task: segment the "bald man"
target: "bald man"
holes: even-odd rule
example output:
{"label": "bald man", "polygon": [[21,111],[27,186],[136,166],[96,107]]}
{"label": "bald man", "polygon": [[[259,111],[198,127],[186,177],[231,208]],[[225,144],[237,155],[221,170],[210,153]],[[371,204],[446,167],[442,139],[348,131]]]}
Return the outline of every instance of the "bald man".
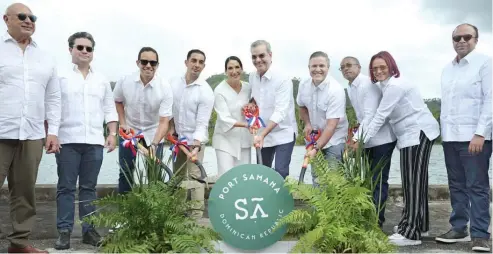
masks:
{"label": "bald man", "polygon": [[442,90],[441,123],[442,143],[447,171],[452,211],[449,221],[451,227],[449,231],[437,237],[436,241],[444,243],[468,242],[472,240],[472,251],[491,252],[491,244],[489,228],[491,217],[489,210],[491,193],[489,179],[490,160],[492,152],[492,58],[475,50],[479,36],[478,28],[470,24],[461,24],[452,32],[451,41],[456,54],[443,69],[441,79]]}
{"label": "bald man", "polygon": [[10,212],[13,231],[7,238],[11,242],[7,252],[24,253],[48,253],[31,246],[28,240],[35,222],[36,207],[35,198],[35,187],[39,163],[40,163],[43,151],[43,139],[46,138],[45,148],[47,153],[54,153],[59,152],[59,147],[57,135],[61,114],[61,97],[59,85],[57,80],[54,60],[40,49],[36,43],[31,37],[35,31],[36,17],[27,6],[17,3],[8,7],[3,18],[7,27],[0,43],[0,168],[0,188],[7,177],[10,196]]}

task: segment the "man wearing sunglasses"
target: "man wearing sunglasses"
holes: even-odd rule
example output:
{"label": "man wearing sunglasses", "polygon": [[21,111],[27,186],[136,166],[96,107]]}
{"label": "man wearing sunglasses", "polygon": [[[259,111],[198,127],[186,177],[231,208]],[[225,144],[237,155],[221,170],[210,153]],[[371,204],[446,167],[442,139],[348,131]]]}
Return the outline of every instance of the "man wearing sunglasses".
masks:
{"label": "man wearing sunglasses", "polygon": [[[48,153],[59,153],[58,134],[61,111],[61,97],[54,59],[43,51],[31,37],[35,31],[36,18],[27,6],[18,3],[8,6],[3,19],[7,27],[7,31],[0,42],[0,188],[7,177],[10,196],[10,212],[13,231],[7,238],[10,242],[9,252],[29,253],[44,252],[29,245],[29,239],[36,219],[36,211],[35,188],[39,163],[42,157],[43,145],[43,139],[46,138],[45,147]],[[47,123],[47,130],[45,123],[45,119]]]}
{"label": "man wearing sunglasses", "polygon": [[[197,49],[192,49],[187,54],[185,64],[187,68],[184,74],[171,79],[170,83],[173,90],[173,96],[174,100],[173,109],[173,116],[171,133],[178,135],[178,138],[186,138],[187,143],[191,149],[191,156],[189,159],[195,158],[201,163],[204,156],[205,145],[208,141],[208,127],[214,103],[214,95],[212,89],[205,79],[199,77],[205,66],[206,57],[205,53]],[[191,217],[195,219],[202,219],[204,208],[204,194],[205,190],[202,183],[196,182],[195,188],[191,188],[191,200],[194,201],[192,208]],[[173,166],[174,171],[178,170],[184,165],[185,169],[181,172],[186,172],[186,177],[191,176],[195,178],[200,178],[200,170],[192,161],[188,160],[186,155],[180,151]]]}
{"label": "man wearing sunglasses", "polygon": [[[159,59],[157,51],[150,47],[143,47],[138,54],[138,58],[136,62],[139,71],[121,78],[116,84],[114,90],[114,98],[118,115],[120,127],[128,134],[132,128],[136,133],[142,132],[145,140],[141,140],[142,144],[161,160],[163,149],[163,139],[168,131],[169,124],[169,120],[172,114],[173,95],[169,83],[156,73],[159,66]],[[122,194],[131,191],[134,182],[133,179],[136,157],[130,148],[123,146],[123,139],[120,137],[119,156],[120,172],[119,177],[118,192]]]}
{"label": "man wearing sunglasses", "polygon": [[[75,198],[77,179],[79,184],[79,201],[84,201],[79,206],[79,216],[81,220],[95,211],[95,206],[88,201],[97,199],[96,192],[97,180],[103,160],[103,147],[108,148],[107,153],[115,150],[118,115],[116,111],[110,83],[105,77],[91,66],[95,44],[94,38],[88,32],[77,32],[69,37],[68,44],[73,64],[59,75],[62,98],[62,114],[59,132],[59,140],[62,147],[56,157],[58,177],[57,194],[57,226],[59,237],[55,244],[55,249],[60,250],[70,249],[70,238],[73,228],[74,220]],[[82,222],[82,242],[95,246],[100,245],[101,237],[93,226]],[[103,125],[105,121],[109,129],[109,134],[105,141]]]}
{"label": "man wearing sunglasses", "polygon": [[[489,202],[490,189],[488,172],[490,165],[489,161],[492,153],[492,92],[492,61],[491,57],[475,51],[479,36],[478,29],[470,24],[460,24],[452,33],[452,43],[457,55],[443,70],[441,80],[442,97],[441,116],[441,129],[446,168],[449,182],[450,196],[452,211],[449,221],[452,227],[448,232],[437,237],[436,241],[446,243],[453,243],[473,240],[472,250],[491,252],[488,228],[490,224]],[[470,229],[466,228],[469,221]]]}

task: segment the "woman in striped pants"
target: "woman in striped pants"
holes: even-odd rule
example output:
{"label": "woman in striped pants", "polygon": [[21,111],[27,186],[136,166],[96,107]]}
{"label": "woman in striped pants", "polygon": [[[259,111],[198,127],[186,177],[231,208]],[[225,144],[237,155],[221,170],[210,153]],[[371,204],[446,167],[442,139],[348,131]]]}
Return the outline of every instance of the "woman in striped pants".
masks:
{"label": "woman in striped pants", "polygon": [[421,232],[429,230],[428,201],[428,170],[429,158],[433,143],[439,135],[439,125],[424,102],[416,85],[400,77],[400,72],[394,59],[387,51],[382,51],[372,57],[370,63],[371,81],[382,90],[382,98],[376,113],[364,132],[365,142],[376,134],[387,118],[397,138],[397,147],[400,151],[402,184],[405,205],[400,222],[395,233],[388,239],[393,243],[400,246],[421,244]]}

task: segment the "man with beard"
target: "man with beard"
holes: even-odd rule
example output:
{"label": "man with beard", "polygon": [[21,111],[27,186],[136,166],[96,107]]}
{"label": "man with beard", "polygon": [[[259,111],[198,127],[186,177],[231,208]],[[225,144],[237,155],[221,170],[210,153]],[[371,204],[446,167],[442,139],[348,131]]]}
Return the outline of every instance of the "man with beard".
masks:
{"label": "man with beard", "polygon": [[46,138],[45,147],[48,153],[59,153],[58,134],[61,110],[61,97],[54,59],[41,49],[32,37],[35,31],[37,18],[25,4],[16,3],[9,6],[3,17],[8,31],[4,33],[0,42],[0,188],[7,177],[10,197],[10,216],[13,232],[6,238],[11,242],[7,252],[30,253],[37,253],[44,252],[29,245],[29,238],[36,220],[36,211],[35,188],[39,164],[42,158],[43,144],[43,138]]}
{"label": "man with beard", "polygon": [[[57,194],[57,226],[59,237],[55,244],[55,249],[60,250],[70,249],[70,236],[73,230],[75,202],[75,195],[78,178],[79,184],[79,201],[90,201],[96,199],[96,187],[98,177],[103,160],[103,147],[107,148],[109,153],[115,149],[118,116],[116,110],[110,84],[103,75],[98,72],[90,65],[93,59],[95,41],[91,34],[84,32],[78,32],[69,37],[68,44],[73,64],[70,69],[60,74],[60,88],[62,92],[62,114],[59,132],[60,144],[64,146],[56,156],[58,177]],[[82,242],[95,246],[100,245],[101,237],[93,226],[83,221],[82,226]],[[95,212],[95,206],[89,203],[79,205],[79,216],[81,220],[87,215]],[[103,125],[106,121],[109,130],[109,134],[105,142]]]}
{"label": "man with beard", "polygon": [[[193,49],[188,52],[185,64],[187,69],[185,74],[172,78],[170,82],[173,92],[174,103],[173,104],[173,116],[171,133],[180,139],[185,138],[187,145],[191,148],[190,159],[180,150],[173,165],[173,171],[179,170],[182,166],[186,167],[183,171],[186,175],[186,179],[191,180],[190,177],[195,178],[200,178],[200,168],[190,160],[196,158],[199,162],[203,161],[205,145],[208,141],[208,126],[214,104],[214,96],[213,91],[209,84],[200,75],[205,66],[206,57],[204,52],[197,49]],[[202,218],[204,209],[204,194],[205,190],[202,183],[197,182],[191,190],[191,200],[193,201],[191,217],[195,219]]]}

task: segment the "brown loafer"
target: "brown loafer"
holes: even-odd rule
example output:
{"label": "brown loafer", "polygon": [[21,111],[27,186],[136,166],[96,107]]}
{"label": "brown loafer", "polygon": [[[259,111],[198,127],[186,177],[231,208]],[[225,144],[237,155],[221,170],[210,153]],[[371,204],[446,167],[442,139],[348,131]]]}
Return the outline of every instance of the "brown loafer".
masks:
{"label": "brown loafer", "polygon": [[48,253],[48,251],[42,250],[35,248],[32,246],[27,246],[22,248],[10,246],[8,249],[8,253]]}

